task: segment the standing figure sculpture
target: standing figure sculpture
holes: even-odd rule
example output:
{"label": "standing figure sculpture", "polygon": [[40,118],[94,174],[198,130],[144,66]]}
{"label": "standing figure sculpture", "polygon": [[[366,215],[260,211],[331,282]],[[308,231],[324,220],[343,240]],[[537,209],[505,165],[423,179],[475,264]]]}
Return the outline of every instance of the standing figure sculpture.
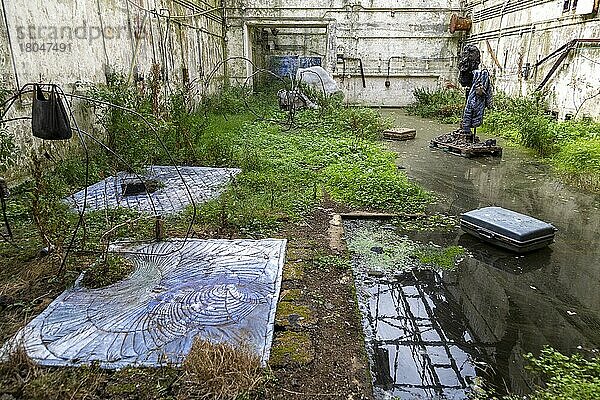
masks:
{"label": "standing figure sculpture", "polygon": [[492,103],[492,89],[489,76],[489,72],[486,69],[473,71],[473,81],[468,94],[462,121],[462,129],[465,134],[470,136],[472,142],[475,135],[471,133],[471,128],[475,128],[481,125],[482,126],[485,108],[489,108]]}
{"label": "standing figure sculpture", "polygon": [[476,134],[476,128],[482,125],[485,109],[491,107],[493,98],[493,89],[489,72],[485,67],[480,70],[481,54],[478,48],[473,45],[466,45],[461,54],[459,64],[459,82],[465,90],[466,102],[460,127],[452,132],[438,136],[431,141],[430,147],[440,147],[458,154],[470,157],[476,155],[502,155],[502,148],[496,144],[496,139],[489,139],[482,143]]}
{"label": "standing figure sculpture", "polygon": [[479,126],[483,123],[484,108],[491,106],[492,98],[492,90],[490,82],[489,73],[486,69],[479,70],[479,66],[481,61],[481,54],[478,48],[473,45],[466,45],[461,54],[459,64],[459,83],[465,88],[466,98],[466,103],[461,126],[461,132],[465,135],[467,140],[471,142],[476,142],[476,135],[470,130]]}

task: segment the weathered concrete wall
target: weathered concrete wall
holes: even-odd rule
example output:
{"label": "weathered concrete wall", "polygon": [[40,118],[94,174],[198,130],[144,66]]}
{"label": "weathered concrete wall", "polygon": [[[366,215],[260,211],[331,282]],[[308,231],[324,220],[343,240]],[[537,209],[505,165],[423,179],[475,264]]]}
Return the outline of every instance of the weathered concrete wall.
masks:
{"label": "weathered concrete wall", "polygon": [[[473,26],[467,42],[477,45],[483,53],[482,62],[494,73],[496,88],[512,95],[525,95],[534,92],[550,71],[558,57],[554,57],[535,68],[535,64],[565,44],[574,39],[600,38],[600,17],[596,14],[579,15],[596,0],[579,0],[576,7],[572,6],[573,1],[567,2],[563,0],[542,1],[522,0],[468,0],[465,12],[473,19]],[[557,112],[560,118],[571,115],[600,117],[600,80],[600,45],[581,43],[571,52],[549,80],[540,90],[548,93],[552,108]]]}
{"label": "weathered concrete wall", "polygon": [[[307,56],[321,56],[323,67],[334,74],[350,102],[383,106],[402,106],[414,101],[412,93],[416,87],[436,87],[456,80],[457,51],[459,34],[451,35],[448,31],[448,24],[452,13],[459,11],[460,5],[458,0],[407,0],[331,0],[327,1],[307,0],[300,1],[282,0],[273,1],[261,0],[227,0],[228,56],[247,57],[257,63],[259,68],[266,67],[264,60],[269,54],[281,54]],[[234,60],[229,63],[231,77],[242,82],[254,72],[252,66],[242,60]],[[289,34],[295,29],[300,29],[307,34],[303,38]],[[365,84],[364,88],[358,58],[362,61]]]}
{"label": "weathered concrete wall", "polygon": [[[154,64],[160,67],[165,97],[182,84],[191,84],[194,93],[203,93],[206,87],[215,89],[223,75],[222,61],[224,56],[223,11],[219,0],[54,0],[32,2],[27,0],[0,0],[0,61],[2,85],[13,90],[32,82],[57,83],[67,92],[84,93],[90,84],[106,82],[107,73],[120,73],[143,86]],[[32,138],[27,122],[11,127],[24,153],[38,142]],[[18,103],[21,115],[26,115],[30,109],[31,98],[26,96]],[[205,79],[219,64],[213,81],[205,86]],[[83,112],[81,120],[87,119]]]}

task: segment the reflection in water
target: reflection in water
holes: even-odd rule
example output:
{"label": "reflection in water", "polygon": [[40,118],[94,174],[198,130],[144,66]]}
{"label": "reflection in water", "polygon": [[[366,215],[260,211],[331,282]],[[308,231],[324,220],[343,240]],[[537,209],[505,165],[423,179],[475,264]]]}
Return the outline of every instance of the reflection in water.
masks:
{"label": "reflection in water", "polygon": [[496,205],[517,211],[551,223],[558,228],[555,243],[549,247],[523,256],[517,256],[481,242],[457,230],[446,234],[434,234],[431,238],[409,235],[411,239],[423,242],[431,240],[440,245],[460,244],[471,254],[457,271],[444,273],[443,279],[478,341],[494,347],[493,358],[495,369],[502,377],[501,385],[516,393],[525,393],[531,388],[523,367],[523,354],[530,352],[536,353],[546,344],[564,353],[572,353],[581,348],[593,349],[600,347],[600,197],[574,189],[560,182],[550,168],[517,148],[505,147],[502,159],[465,159],[429,149],[429,139],[453,128],[390,111],[398,125],[417,128],[417,139],[409,142],[390,143],[389,147],[398,153],[398,165],[404,167],[409,177],[440,196],[432,210],[456,216],[463,212],[482,207]]}
{"label": "reflection in water", "polygon": [[366,319],[372,343],[374,382],[375,387],[386,394],[402,398],[439,398],[458,399],[465,398],[470,389],[474,377],[483,374],[481,361],[488,358],[475,341],[457,304],[450,298],[441,274],[427,270],[411,270],[398,275],[393,282],[373,282],[364,286],[369,295]]}
{"label": "reflection in water", "polygon": [[475,259],[493,268],[509,273],[520,275],[539,270],[549,263],[553,252],[552,247],[546,247],[530,253],[516,255],[508,251],[484,242],[466,233],[462,233],[458,238],[458,244],[464,248],[468,249],[471,256]]}

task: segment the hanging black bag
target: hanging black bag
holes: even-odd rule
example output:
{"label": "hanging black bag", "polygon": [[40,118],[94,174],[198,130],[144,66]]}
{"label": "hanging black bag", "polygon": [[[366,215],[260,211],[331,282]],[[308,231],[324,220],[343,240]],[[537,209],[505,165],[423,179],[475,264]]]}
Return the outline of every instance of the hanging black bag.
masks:
{"label": "hanging black bag", "polygon": [[34,96],[32,108],[32,130],[34,136],[46,140],[64,140],[72,138],[72,133],[69,119],[64,106],[58,94],[57,87],[53,84],[49,93],[49,98],[45,97],[44,93],[39,85],[34,85]]}

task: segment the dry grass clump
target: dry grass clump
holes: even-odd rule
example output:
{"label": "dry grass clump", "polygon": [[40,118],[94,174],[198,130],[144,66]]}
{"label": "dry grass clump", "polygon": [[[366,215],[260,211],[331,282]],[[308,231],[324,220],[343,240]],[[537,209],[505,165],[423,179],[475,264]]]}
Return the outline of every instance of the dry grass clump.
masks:
{"label": "dry grass clump", "polygon": [[22,345],[18,345],[11,353],[6,360],[0,362],[0,397],[37,400],[56,400],[69,399],[73,400],[96,399],[95,395],[105,377],[98,367],[66,368],[46,368],[36,365],[31,359]]}
{"label": "dry grass clump", "polygon": [[196,339],[190,352],[183,363],[184,372],[182,394],[187,398],[209,399],[223,400],[227,399],[250,398],[265,382],[265,375],[261,365],[260,357],[247,345],[236,347],[226,343],[212,343],[205,340]]}
{"label": "dry grass clump", "polygon": [[29,381],[30,377],[38,372],[38,367],[29,357],[23,345],[18,345],[5,360],[0,360],[0,377],[8,378],[11,377],[18,377],[18,380],[23,381]]}

